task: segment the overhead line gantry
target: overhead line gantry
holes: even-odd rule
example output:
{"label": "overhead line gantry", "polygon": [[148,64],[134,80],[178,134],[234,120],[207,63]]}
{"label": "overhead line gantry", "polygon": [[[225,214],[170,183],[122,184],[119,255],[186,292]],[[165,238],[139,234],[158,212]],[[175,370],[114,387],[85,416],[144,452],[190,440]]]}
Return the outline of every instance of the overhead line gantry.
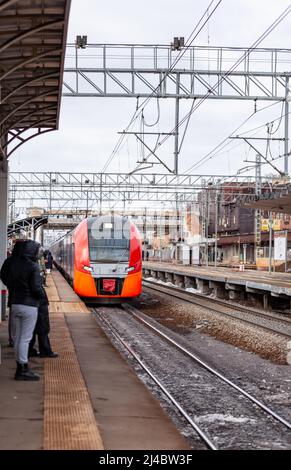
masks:
{"label": "overhead line gantry", "polygon": [[[174,135],[174,166],[172,172],[178,174],[180,111],[180,99],[218,99],[228,100],[277,101],[284,101],[284,124],[285,128],[284,139],[284,173],[288,175],[289,107],[289,80],[291,73],[291,49],[223,47],[207,46],[177,46],[171,45],[117,44],[89,44],[82,38],[74,44],[68,44],[64,80],[63,97],[83,97],[140,98],[175,99],[175,131],[170,133]],[[176,59],[182,50],[184,55],[178,60]],[[158,162],[168,168],[158,157]],[[157,158],[155,153],[151,151],[152,155]]]}

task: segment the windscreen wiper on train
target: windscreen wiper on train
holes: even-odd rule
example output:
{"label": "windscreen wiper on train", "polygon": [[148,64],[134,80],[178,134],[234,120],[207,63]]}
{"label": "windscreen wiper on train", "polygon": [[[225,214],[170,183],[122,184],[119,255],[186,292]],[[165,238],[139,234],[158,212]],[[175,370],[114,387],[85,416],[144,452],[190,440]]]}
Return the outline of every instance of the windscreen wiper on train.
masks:
{"label": "windscreen wiper on train", "polygon": [[123,258],[125,254],[128,250],[128,248],[126,248],[119,259],[115,267],[112,271],[112,272],[116,272],[119,265]]}

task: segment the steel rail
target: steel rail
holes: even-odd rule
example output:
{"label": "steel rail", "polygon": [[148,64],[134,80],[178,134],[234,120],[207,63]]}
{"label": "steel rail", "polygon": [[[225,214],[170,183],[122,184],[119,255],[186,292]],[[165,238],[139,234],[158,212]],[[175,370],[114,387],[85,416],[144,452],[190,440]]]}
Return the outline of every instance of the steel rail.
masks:
{"label": "steel rail", "polygon": [[192,353],[185,348],[167,335],[140,316],[140,312],[136,308],[131,306],[125,303],[124,306],[125,310],[130,313],[149,328],[154,331],[160,336],[167,340],[170,344],[174,345],[177,349],[181,351],[187,356],[191,358],[196,362],[207,370],[214,375],[235,389],[241,394],[254,403],[260,408],[264,411],[282,424],[286,427],[291,430],[291,423],[290,423],[272,410],[263,403],[251,395],[219,372],[214,369],[203,361],[197,356]]}
{"label": "steel rail", "polygon": [[[291,338],[291,334],[280,331],[280,329],[272,328],[262,325],[258,322],[245,319],[235,315],[234,313],[230,313],[221,311],[216,308],[204,304],[211,303],[216,303],[216,300],[212,299],[204,298],[201,294],[190,293],[183,290],[175,287],[171,288],[171,292],[169,292],[169,287],[153,282],[145,280],[142,284],[147,288],[155,290],[159,292],[202,307],[212,311],[217,314],[218,313],[224,315],[233,319],[234,318],[245,323],[261,328],[269,332],[274,332],[280,335]],[[239,306],[235,306],[229,305],[220,300],[219,299],[217,303],[228,309],[235,309],[249,315],[254,315],[258,317],[263,316],[276,322],[280,322],[284,324],[288,324],[287,326],[291,327],[291,321],[288,319],[283,319],[274,317],[263,312],[262,313],[254,310],[249,310]],[[196,298],[199,297],[199,300]]]}
{"label": "steel rail", "polygon": [[176,400],[173,396],[158,379],[150,370],[142,360],[138,356],[133,350],[130,346],[118,333],[112,326],[97,309],[93,309],[98,316],[99,319],[104,323],[111,333],[126,349],[159,387],[167,397],[180,412],[204,442],[210,450],[219,450],[216,446],[211,440],[195,422],[182,407]]}
{"label": "steel rail", "polygon": [[[222,299],[208,297],[198,292],[190,292],[178,287],[174,286],[173,285],[173,289],[184,294],[187,294],[190,298],[191,296],[206,300],[211,303],[219,304],[228,308],[234,308],[238,311],[249,313],[250,311],[248,308],[241,305],[235,304],[231,301],[227,301]],[[291,326],[291,318],[284,318],[276,316],[270,312],[268,312],[252,308],[251,313],[256,313],[254,314],[260,315],[279,321],[281,321],[287,324],[288,322]],[[149,279],[144,279],[143,282],[149,283],[153,285],[160,285],[168,289],[168,286],[161,284],[157,282],[148,280]],[[275,315],[284,315],[283,313],[279,312]]]}

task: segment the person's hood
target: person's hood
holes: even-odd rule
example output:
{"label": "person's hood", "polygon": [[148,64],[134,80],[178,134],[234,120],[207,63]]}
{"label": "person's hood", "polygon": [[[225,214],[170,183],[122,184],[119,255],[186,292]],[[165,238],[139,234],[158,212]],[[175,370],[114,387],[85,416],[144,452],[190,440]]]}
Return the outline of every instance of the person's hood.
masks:
{"label": "person's hood", "polygon": [[21,244],[26,241],[22,239],[18,240],[17,239],[13,248],[13,250],[11,254],[12,257],[19,257],[21,253]]}
{"label": "person's hood", "polygon": [[24,258],[28,258],[32,260],[33,261],[37,261],[38,257],[38,253],[40,246],[40,244],[32,240],[25,240],[25,241],[19,244],[19,248],[20,254],[18,255]]}

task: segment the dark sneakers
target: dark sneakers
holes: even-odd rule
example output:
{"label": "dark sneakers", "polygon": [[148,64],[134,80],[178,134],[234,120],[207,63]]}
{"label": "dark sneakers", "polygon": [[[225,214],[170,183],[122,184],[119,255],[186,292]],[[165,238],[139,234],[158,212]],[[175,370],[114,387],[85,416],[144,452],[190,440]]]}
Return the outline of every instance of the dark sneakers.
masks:
{"label": "dark sneakers", "polygon": [[52,351],[48,353],[43,353],[43,354],[41,353],[39,357],[44,358],[56,358],[58,357],[58,353],[52,352]]}
{"label": "dark sneakers", "polygon": [[33,372],[28,368],[28,364],[21,364],[17,362],[17,367],[15,375],[15,380],[30,381],[38,381],[40,378],[41,377],[37,374]]}
{"label": "dark sneakers", "polygon": [[28,356],[29,357],[40,357],[40,353],[34,348],[33,347],[30,351],[29,349]]}
{"label": "dark sneakers", "polygon": [[33,349],[29,351],[28,356],[29,357],[48,358],[56,358],[58,357],[58,353],[52,352],[54,351],[44,352],[39,352],[35,349]]}

